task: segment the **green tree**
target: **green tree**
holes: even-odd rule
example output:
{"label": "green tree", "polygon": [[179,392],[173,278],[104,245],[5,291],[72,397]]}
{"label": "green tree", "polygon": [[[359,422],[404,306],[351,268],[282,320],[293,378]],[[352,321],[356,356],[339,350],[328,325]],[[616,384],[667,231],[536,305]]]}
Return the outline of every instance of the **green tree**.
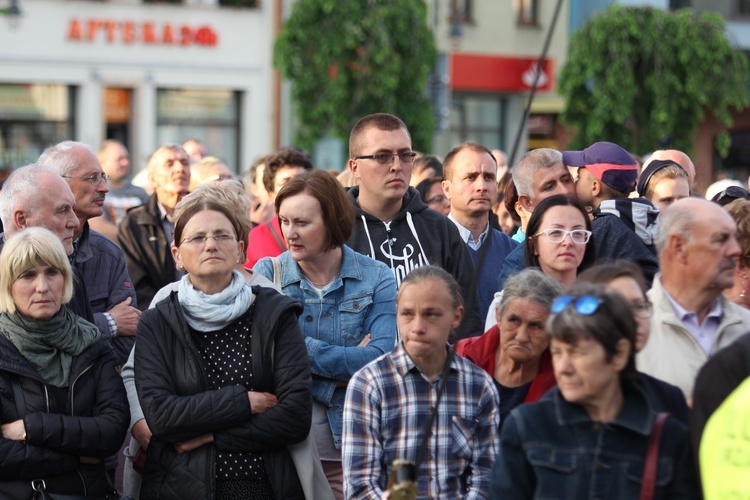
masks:
{"label": "green tree", "polygon": [[[570,38],[568,61],[559,77],[559,91],[568,102],[560,119],[576,133],[571,147],[583,147],[600,140],[609,140],[635,152],[645,152],[669,146],[691,154],[697,126],[708,110],[728,128],[732,123],[730,108],[741,109],[747,105],[748,63],[744,54],[729,43],[725,35],[725,21],[719,14],[706,12],[697,17],[688,9],[669,12],[654,8],[613,6],[592,19]],[[721,155],[726,155],[730,144],[729,134],[725,130],[716,138],[716,145]]]}
{"label": "green tree", "polygon": [[424,90],[436,59],[434,40],[426,20],[426,6],[424,0],[300,0],[295,3],[290,16],[284,24],[274,47],[274,65],[293,83],[292,92],[299,124],[296,140],[299,146],[310,148],[315,140],[327,136],[335,136],[347,141],[351,127],[361,117],[374,112],[389,112],[402,118],[409,128],[415,149],[430,151],[434,122],[433,112]]}

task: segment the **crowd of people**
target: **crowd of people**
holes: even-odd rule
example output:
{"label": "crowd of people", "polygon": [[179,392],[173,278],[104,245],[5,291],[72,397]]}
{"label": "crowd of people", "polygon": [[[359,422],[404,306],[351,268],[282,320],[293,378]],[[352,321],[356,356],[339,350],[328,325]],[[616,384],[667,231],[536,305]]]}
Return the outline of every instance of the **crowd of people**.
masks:
{"label": "crowd of people", "polygon": [[159,145],[133,179],[127,148],[109,139],[96,151],[82,142],[66,141],[48,147],[35,164],[15,168],[0,191],[0,450],[0,498],[148,499],[621,498],[745,498],[750,468],[739,460],[749,418],[738,411],[750,390],[750,214],[750,192],[730,184],[705,199],[696,195],[695,166],[684,152],[660,149],[643,162],[615,143],[598,142],[581,151],[531,150],[510,167],[503,153],[473,142],[460,143],[443,158],[414,152],[408,127],[396,116],[380,113],[361,118],[350,131],[348,165],[338,176],[316,167],[306,151],[289,147],[259,158],[242,179],[198,140]]}

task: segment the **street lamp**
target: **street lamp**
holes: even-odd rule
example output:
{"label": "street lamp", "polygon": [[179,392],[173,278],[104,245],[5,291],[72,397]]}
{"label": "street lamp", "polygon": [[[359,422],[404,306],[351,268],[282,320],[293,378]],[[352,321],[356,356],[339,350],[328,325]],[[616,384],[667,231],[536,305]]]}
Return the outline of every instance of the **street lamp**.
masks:
{"label": "street lamp", "polygon": [[10,0],[10,4],[8,7],[0,8],[0,15],[5,15],[8,19],[9,25],[13,28],[17,27],[20,21],[22,14],[22,10],[21,10],[17,0]]}

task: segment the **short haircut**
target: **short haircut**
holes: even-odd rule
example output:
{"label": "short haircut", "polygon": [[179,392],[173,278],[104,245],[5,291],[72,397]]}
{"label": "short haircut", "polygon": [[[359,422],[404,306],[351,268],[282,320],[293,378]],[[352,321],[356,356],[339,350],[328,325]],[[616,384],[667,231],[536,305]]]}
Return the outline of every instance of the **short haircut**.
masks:
{"label": "short haircut", "polygon": [[309,194],[319,202],[324,225],[327,229],[328,249],[343,246],[351,235],[354,227],[356,213],[353,205],[347,197],[345,190],[333,175],[323,170],[312,170],[303,175],[293,178],[282,187],[276,197],[275,202],[276,213],[278,214],[282,202],[286,199],[301,193]]}
{"label": "short haircut", "polygon": [[497,161],[491,151],[491,150],[478,143],[472,142],[465,142],[453,148],[445,157],[443,164],[443,173],[446,180],[451,181],[453,173],[453,166],[456,156],[463,150],[468,149],[477,153],[486,153],[491,157],[497,168]]}
{"label": "short haircut", "polygon": [[55,169],[62,176],[70,175],[74,171],[78,164],[77,150],[82,149],[89,151],[92,155],[96,156],[96,152],[87,144],[80,142],[67,140],[46,148],[37,161],[37,163],[49,166]]}
{"label": "short haircut", "polygon": [[535,268],[528,268],[515,275],[507,279],[504,285],[502,298],[497,310],[498,317],[503,315],[509,303],[516,299],[528,299],[549,310],[554,299],[563,292],[560,284],[552,278]]}
{"label": "short haircut", "polygon": [[209,178],[214,166],[219,165],[225,165],[229,169],[225,162],[219,158],[212,156],[207,156],[202,159],[190,165],[191,174],[190,179],[190,183],[188,191],[192,191],[195,189]]}
{"label": "short haircut", "polygon": [[668,247],[670,235],[675,234],[679,235],[687,241],[692,241],[692,231],[696,222],[695,215],[692,210],[680,209],[674,209],[671,204],[668,208],[661,213],[657,226],[655,238],[655,245],[660,258],[662,254]]}
{"label": "short haircut", "polygon": [[724,208],[733,218],[736,223],[738,231],[738,235],[737,239],[741,249],[741,255],[739,259],[740,268],[750,267],[745,259],[750,253],[750,200],[740,198],[728,204]]}
{"label": "short haircut", "polygon": [[194,215],[204,211],[216,211],[224,215],[230,222],[238,239],[240,241],[243,225],[241,221],[242,215],[232,210],[224,204],[217,201],[205,199],[207,200],[201,200],[191,204],[182,210],[179,218],[174,218],[175,227],[174,232],[174,246],[179,248],[182,242],[182,236],[185,226]]}
{"label": "short haircut", "polygon": [[452,275],[440,267],[431,265],[421,266],[411,271],[403,280],[397,294],[397,306],[403,290],[410,284],[416,284],[426,280],[431,279],[443,282],[452,300],[452,306],[456,309],[463,306],[464,302],[460,286]]}
{"label": "short haircut", "polygon": [[0,313],[14,313],[17,309],[12,294],[12,285],[23,272],[38,266],[48,266],[59,270],[64,278],[62,304],[69,303],[73,293],[73,274],[67,254],[59,238],[49,230],[41,227],[31,227],[14,234],[8,238],[0,255],[0,275],[4,276],[0,283]]}
{"label": "short haircut", "polygon": [[431,169],[435,171],[434,177],[441,177],[443,174],[443,164],[437,156],[431,155],[424,155],[416,158],[413,163],[413,174],[418,174],[428,169]]}
{"label": "short haircut", "polygon": [[512,168],[512,177],[517,191],[519,195],[525,195],[534,200],[533,183],[533,176],[538,171],[549,168],[558,163],[562,163],[562,153],[556,150],[548,148],[538,148],[525,153]]}
{"label": "short haircut", "polygon": [[44,173],[55,175],[60,175],[56,168],[50,166],[38,164],[30,164],[14,170],[6,180],[0,193],[0,218],[7,234],[16,227],[13,218],[13,212],[18,208],[31,212],[39,208],[39,200],[35,195],[39,188],[38,176]]}
{"label": "short haircut", "polygon": [[154,170],[157,166],[157,160],[158,154],[164,151],[171,151],[175,152],[182,153],[189,162],[190,157],[181,145],[176,143],[167,143],[162,145],[161,145],[155,150],[151,153],[147,159],[146,165],[146,169],[150,177]]}
{"label": "short haircut", "polygon": [[408,129],[403,121],[399,118],[393,115],[385,113],[376,113],[361,118],[354,126],[351,131],[349,141],[349,153],[351,160],[362,154],[362,147],[361,143],[362,137],[367,130],[371,128],[375,128],[379,130],[388,131],[403,129],[409,134]]}
{"label": "short haircut", "polygon": [[249,169],[250,181],[251,183],[255,183],[257,169],[262,165],[264,166],[273,155],[269,154],[260,157],[254,161],[251,165]]}
{"label": "short haircut", "polygon": [[108,148],[115,145],[120,146],[126,149],[127,151],[127,149],[123,143],[117,140],[111,139],[105,139],[107,140],[103,141],[97,153],[98,158],[99,157],[105,153]]}
{"label": "short haircut", "polygon": [[608,262],[595,265],[587,269],[577,276],[577,281],[603,285],[607,285],[616,279],[626,277],[633,279],[638,285],[645,297],[648,290],[644,275],[641,269],[638,265],[631,261],[623,259],[619,259],[612,262]]}
{"label": "short haircut", "polygon": [[[249,218],[249,213],[251,209],[251,203],[240,182],[236,180],[228,180],[226,181],[201,185],[180,200],[175,206],[173,217],[176,221],[194,205],[199,205],[206,202],[212,202],[225,207],[236,216],[239,227],[237,234],[237,239],[243,243],[247,251],[249,235],[252,225]],[[240,258],[243,264],[246,260],[246,251]],[[230,217],[230,222],[234,222]]]}
{"label": "short haircut", "polygon": [[[534,254],[535,244],[535,240],[542,236],[534,236],[542,230],[540,226],[544,215],[551,208],[557,206],[570,206],[576,208],[581,214],[585,222],[585,226],[588,231],[592,231],[591,221],[585,207],[582,203],[575,199],[563,194],[558,194],[544,199],[535,208],[528,222],[526,232],[527,236],[524,245],[524,258],[526,267],[539,267],[540,265],[538,256]],[[593,264],[596,258],[596,250],[593,233],[586,246],[582,262],[579,266],[577,272],[581,272]]]}
{"label": "short haircut", "polygon": [[[603,285],[576,282],[567,293],[572,297],[571,303],[560,312],[555,314],[551,314],[547,321],[546,330],[551,338],[570,344],[574,344],[581,340],[588,339],[595,341],[602,346],[606,354],[607,361],[611,360],[617,351],[617,343],[624,338],[630,345],[630,351],[626,365],[620,374],[620,380],[629,379],[634,380],[637,376],[635,361],[635,340],[637,325],[631,306],[621,294],[609,290]],[[587,315],[578,313],[572,304],[576,299],[585,295],[592,296],[599,300],[599,305],[594,313]]]}
{"label": "short haircut", "polygon": [[677,179],[682,178],[686,180],[689,187],[689,178],[686,171],[682,168],[676,165],[668,165],[654,172],[649,179],[644,191],[641,196],[647,199],[651,200],[654,194],[654,188],[661,180],[668,179]]}
{"label": "short haircut", "polygon": [[263,182],[267,192],[275,192],[275,184],[274,182],[276,174],[282,167],[301,167],[307,170],[312,170],[314,167],[312,160],[305,154],[293,148],[286,148],[266,158],[265,167],[263,174]]}

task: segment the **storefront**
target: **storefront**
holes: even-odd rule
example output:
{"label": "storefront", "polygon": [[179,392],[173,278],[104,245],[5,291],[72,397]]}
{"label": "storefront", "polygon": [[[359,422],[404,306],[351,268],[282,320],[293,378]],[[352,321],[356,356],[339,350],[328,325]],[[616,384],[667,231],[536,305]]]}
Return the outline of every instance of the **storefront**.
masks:
{"label": "storefront", "polygon": [[145,4],[132,0],[103,2],[81,1],[29,0],[21,3],[24,14],[16,27],[0,27],[0,169],[11,169],[34,161],[46,146],[65,139],[79,140],[97,147],[106,138],[119,139],[130,149],[134,171],[144,168],[147,156],[160,144],[195,138],[207,143],[209,154],[221,157],[236,171],[244,171],[253,159],[274,149],[274,94],[271,58],[274,29],[274,2],[261,2],[258,8],[232,8],[203,4]]}

